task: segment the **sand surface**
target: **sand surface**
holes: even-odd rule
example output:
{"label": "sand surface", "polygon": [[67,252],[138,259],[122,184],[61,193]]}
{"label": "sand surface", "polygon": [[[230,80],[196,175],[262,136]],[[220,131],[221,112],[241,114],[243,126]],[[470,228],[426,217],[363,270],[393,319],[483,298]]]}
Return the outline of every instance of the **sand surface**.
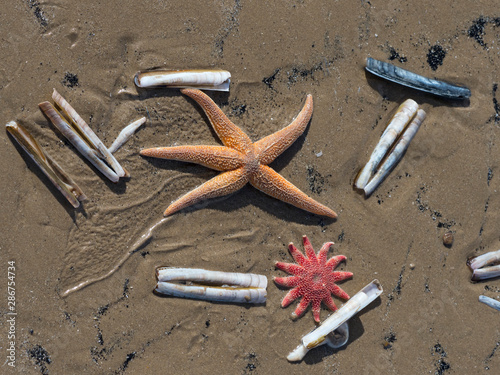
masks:
{"label": "sand surface", "polygon": [[[0,10],[0,124],[15,120],[26,127],[53,158],[69,172],[88,196],[81,209],[74,210],[4,131],[0,132],[0,280],[3,292],[0,304],[0,361],[2,374],[304,374],[491,374],[500,372],[500,313],[478,302],[479,294],[500,298],[499,280],[471,283],[466,258],[500,248],[499,221],[500,189],[500,109],[497,88],[500,57],[500,15],[496,1],[282,1],[278,2],[234,1],[4,1]],[[63,297],[68,288],[106,275],[131,250],[142,234],[159,222],[168,203],[218,174],[208,168],[186,163],[148,159],[139,155],[140,148],[179,145],[221,144],[198,105],[175,90],[137,91],[132,80],[137,71],[155,67],[178,68],[222,68],[232,72],[230,93],[208,93],[230,118],[255,141],[284,127],[298,114],[308,93],[314,97],[314,115],[305,133],[270,166],[306,193],[339,213],[337,221],[308,213],[265,195],[249,186],[232,195],[184,210],[157,226],[150,240],[135,252],[109,277]],[[351,339],[341,350],[316,348],[300,363],[290,364],[285,357],[314,326],[311,310],[294,322],[290,318],[296,303],[284,309],[279,305],[286,291],[272,283],[272,277],[286,275],[273,267],[275,261],[293,262],[286,245],[291,241],[301,247],[301,237],[306,233],[317,251],[325,241],[337,242],[328,255],[345,254],[348,261],[339,268],[355,273],[353,279],[340,284],[351,296],[376,277],[385,289],[380,299],[350,321]],[[246,306],[159,297],[152,293],[158,265],[262,274],[270,278],[266,305]],[[55,87],[87,121],[107,146],[125,125],[145,114],[148,123],[115,155],[132,177],[115,185],[107,181],[55,131],[38,109],[38,102],[49,100]],[[428,115],[401,162],[368,200],[352,189],[354,178],[371,153],[392,113],[407,97],[416,100]],[[424,94],[378,79],[363,70],[368,56],[432,77],[466,85],[473,91],[470,100],[454,102]],[[8,261],[14,261],[16,290],[15,369],[7,364],[9,322],[7,291]],[[453,247],[445,247],[441,238],[447,230],[454,234]],[[320,314],[324,320],[330,312],[324,307]]]}

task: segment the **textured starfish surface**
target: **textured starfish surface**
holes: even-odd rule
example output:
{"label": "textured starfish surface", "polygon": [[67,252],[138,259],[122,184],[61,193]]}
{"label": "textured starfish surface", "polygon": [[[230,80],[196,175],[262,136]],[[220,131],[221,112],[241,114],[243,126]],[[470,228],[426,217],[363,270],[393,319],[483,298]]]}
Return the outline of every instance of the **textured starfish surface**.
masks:
{"label": "textured starfish surface", "polygon": [[333,311],[338,310],[330,294],[346,300],[350,298],[348,294],[341,289],[336,283],[352,277],[354,275],[350,272],[334,271],[338,264],[347,258],[343,255],[334,256],[327,261],[327,255],[329,248],[335,243],[331,242],[325,243],[320,250],[317,257],[308,238],[304,234],[303,241],[306,257],[291,242],[289,245],[289,250],[293,258],[299,264],[294,264],[279,262],[275,263],[277,268],[295,276],[283,277],[275,277],[273,281],[282,286],[292,288],[282,300],[282,307],[286,307],[298,297],[303,297],[292,315],[295,318],[301,316],[305,311],[310,303],[312,306],[313,315],[316,322],[320,322],[320,307],[322,302]]}
{"label": "textured starfish surface", "polygon": [[144,156],[190,162],[206,166],[223,172],[175,201],[164,211],[164,216],[170,215],[182,209],[207,199],[227,195],[240,189],[248,183],[267,194],[304,210],[317,214],[333,218],[337,216],[334,211],[312,199],[289,182],[267,165],[283,152],[304,132],[312,115],[313,107],[312,95],[308,95],[304,107],[290,125],[254,143],[250,139],[244,132],[230,121],[213,101],[206,94],[196,89],[182,89],[181,92],[194,100],[201,106],[224,146],[185,146],[152,148],[143,150],[139,153]]}

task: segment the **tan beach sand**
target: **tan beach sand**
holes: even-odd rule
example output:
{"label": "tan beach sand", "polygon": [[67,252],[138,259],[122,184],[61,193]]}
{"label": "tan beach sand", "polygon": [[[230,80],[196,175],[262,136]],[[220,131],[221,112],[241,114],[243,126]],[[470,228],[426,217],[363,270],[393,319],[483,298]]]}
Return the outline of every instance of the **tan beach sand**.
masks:
{"label": "tan beach sand", "polygon": [[[500,248],[500,170],[499,125],[500,12],[496,1],[282,1],[278,2],[236,1],[6,1],[0,10],[0,124],[15,120],[26,127],[56,161],[69,172],[89,198],[78,211],[73,209],[5,132],[0,132],[0,287],[0,353],[1,373],[48,374],[490,374],[500,373],[500,313],[478,302],[479,294],[500,298],[500,280],[471,283],[466,258]],[[111,276],[62,298],[62,293],[80,283],[103,276],[123,258],[145,231],[159,221],[168,203],[218,174],[206,168],[187,163],[142,158],[141,148],[178,145],[221,144],[198,105],[175,90],[136,90],[132,78],[137,71],[155,67],[178,68],[222,68],[232,72],[230,93],[207,93],[255,141],[286,126],[299,112],[308,93],[314,97],[314,114],[305,134],[270,165],[301,190],[340,214],[336,221],[318,217],[267,196],[249,186],[232,195],[182,211],[156,228],[152,237]],[[292,241],[299,247],[305,233],[317,251],[327,241],[337,242],[328,255],[346,254],[348,262],[339,268],[355,274],[340,286],[351,296],[376,277],[385,293],[365,311],[351,320],[349,344],[339,350],[320,348],[310,352],[301,363],[290,364],[285,357],[314,326],[311,310],[295,322],[289,318],[297,303],[284,309],[279,306],[286,291],[273,284],[272,277],[286,275],[274,268],[274,261],[293,262],[286,245]],[[158,297],[153,292],[157,265],[264,274],[269,280],[267,304],[254,307]],[[110,184],[53,129],[36,105],[49,99],[54,87],[71,103],[108,147],[124,126],[144,115],[148,121],[115,156],[131,174],[131,179]],[[367,160],[395,108],[408,97],[417,101],[428,115],[401,162],[368,200],[353,190],[354,177]],[[380,80],[363,70],[368,56],[432,77],[468,86],[473,93],[469,101],[449,101]],[[8,364],[10,326],[7,301],[8,261],[15,261],[15,369]],[[452,248],[445,247],[441,238],[448,229],[455,234]],[[330,312],[323,308],[320,315],[324,320]]]}

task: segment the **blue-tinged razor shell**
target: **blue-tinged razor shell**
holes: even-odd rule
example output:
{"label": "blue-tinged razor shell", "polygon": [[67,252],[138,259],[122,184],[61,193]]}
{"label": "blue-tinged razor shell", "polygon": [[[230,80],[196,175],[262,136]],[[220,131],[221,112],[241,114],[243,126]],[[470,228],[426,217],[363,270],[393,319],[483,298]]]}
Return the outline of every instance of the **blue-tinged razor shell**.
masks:
{"label": "blue-tinged razor shell", "polygon": [[385,62],[380,61],[369,57],[367,59],[366,70],[375,75],[393,82],[418,90],[430,93],[434,95],[444,97],[450,99],[465,99],[471,97],[471,91],[466,87],[453,85],[443,81],[427,78],[417,74]]}
{"label": "blue-tinged razor shell", "polygon": [[500,302],[492,298],[482,295],[479,296],[479,301],[499,311],[500,311]]}

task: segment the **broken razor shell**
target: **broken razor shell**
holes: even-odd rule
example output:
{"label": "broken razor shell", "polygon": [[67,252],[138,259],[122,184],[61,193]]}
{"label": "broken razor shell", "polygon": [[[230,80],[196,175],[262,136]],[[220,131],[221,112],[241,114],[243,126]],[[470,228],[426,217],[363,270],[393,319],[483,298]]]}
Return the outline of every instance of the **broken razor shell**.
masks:
{"label": "broken razor shell", "polygon": [[426,116],[425,110],[418,109],[418,105],[415,101],[408,99],[400,105],[396,112],[389,122],[367,163],[360,172],[355,181],[355,187],[364,191],[366,197],[369,197],[373,192],[387,176],[402,158],[412,140]]}
{"label": "broken razor shell", "polygon": [[128,125],[120,132],[118,136],[109,148],[108,151],[112,154],[118,150],[121,146],[127,142],[130,138],[137,130],[140,126],[146,122],[146,117],[142,117]]}
{"label": "broken razor shell", "polygon": [[266,301],[267,278],[262,275],[247,273],[238,273],[214,271],[199,269],[164,267],[160,267],[156,269],[157,284],[155,291],[158,293],[171,296],[221,302],[246,303],[260,304]]}
{"label": "broken razor shell", "polygon": [[479,296],[479,301],[499,311],[500,311],[500,303],[499,301],[489,297],[482,295]]}
{"label": "broken razor shell", "polygon": [[469,98],[471,94],[470,90],[466,87],[453,85],[446,82],[428,78],[422,76],[396,66],[389,63],[380,61],[369,57],[366,63],[366,70],[371,73],[377,76],[396,83],[418,90],[430,93],[434,95],[444,97],[450,99],[462,99]]}
{"label": "broken razor shell", "polygon": [[231,74],[227,71],[218,69],[214,69],[172,70],[154,70],[139,72],[135,75],[134,80],[137,87],[144,88],[160,87],[181,88],[195,88],[204,90],[225,91],[229,91],[229,87]]}
{"label": "broken razor shell", "polygon": [[75,182],[71,178],[43,149],[25,128],[13,121],[11,121],[6,125],[6,129],[17,142],[26,152],[55,186],[71,204],[74,208],[78,208],[80,206],[80,202],[86,199],[85,195]]}
{"label": "broken razor shell", "polygon": [[288,355],[287,359],[291,362],[302,360],[306,353],[311,349],[324,344],[332,345],[331,340],[328,335],[345,323],[352,317],[366,307],[379,296],[380,296],[383,290],[378,280],[375,279],[347,301],[343,306],[329,317],[319,326],[303,337],[299,346]]}

